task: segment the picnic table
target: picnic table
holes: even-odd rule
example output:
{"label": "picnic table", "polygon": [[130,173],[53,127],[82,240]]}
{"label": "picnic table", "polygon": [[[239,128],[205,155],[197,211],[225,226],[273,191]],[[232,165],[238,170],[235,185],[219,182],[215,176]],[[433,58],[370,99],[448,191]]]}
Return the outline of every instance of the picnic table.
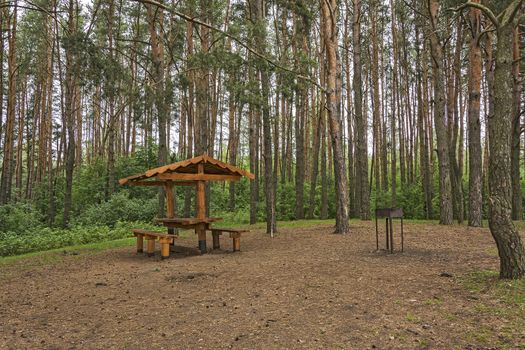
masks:
{"label": "picnic table", "polygon": [[222,220],[222,218],[215,217],[191,218],[182,218],[168,217],[166,218],[157,218],[155,221],[162,224],[170,229],[174,228],[189,229],[194,229],[199,238],[198,246],[201,253],[205,253],[207,249],[206,244],[206,230],[209,230],[211,226],[211,223]]}
{"label": "picnic table", "polygon": [[206,224],[204,225],[210,226],[211,223],[222,220],[222,218],[218,217],[193,218],[178,218],[174,217],[170,218],[168,217],[166,218],[158,218],[154,220],[159,223],[160,223],[169,228],[173,228],[190,229],[194,228],[199,225]]}
{"label": "picnic table", "polygon": [[[150,239],[162,238],[164,243],[170,240],[172,245],[175,237],[173,233],[173,228],[194,229],[198,237],[198,246],[201,253],[207,253],[206,240],[206,231],[211,230],[213,235],[214,248],[218,247],[218,236],[224,232],[228,232],[233,239],[234,251],[239,250],[240,244],[240,234],[247,231],[240,230],[219,228],[211,228],[211,224],[223,219],[219,218],[206,216],[206,182],[211,181],[238,181],[244,176],[253,180],[255,176],[247,171],[210,157],[206,154],[194,158],[151,169],[145,172],[127,177],[119,180],[120,185],[141,186],[163,186],[166,201],[166,217],[156,219],[157,222],[161,223],[168,228],[168,234],[151,232],[149,236],[145,235],[144,230],[133,230],[138,239],[144,236]],[[196,190],[196,205],[194,218],[175,218],[173,186],[194,186]],[[140,243],[137,239],[137,248]]]}

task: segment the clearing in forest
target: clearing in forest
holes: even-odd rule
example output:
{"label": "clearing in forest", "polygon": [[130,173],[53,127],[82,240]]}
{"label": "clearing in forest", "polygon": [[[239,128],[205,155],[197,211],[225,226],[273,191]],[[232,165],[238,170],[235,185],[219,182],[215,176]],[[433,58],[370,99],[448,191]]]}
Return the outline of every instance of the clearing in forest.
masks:
{"label": "clearing in forest", "polygon": [[[229,240],[222,240],[223,251],[201,256],[174,255],[166,260],[137,255],[133,246],[117,248],[100,252],[68,251],[44,262],[41,256],[3,264],[0,277],[0,349],[133,349],[216,348],[275,349],[279,348],[412,349],[458,349],[521,348],[525,347],[525,285],[522,281],[498,282],[494,272],[498,267],[497,251],[488,230],[420,223],[407,223],[405,227],[405,253],[375,252],[375,230],[372,222],[351,222],[352,233],[347,236],[330,234],[333,225],[284,229],[273,240],[260,230],[247,234],[240,253],[230,253]],[[178,239],[177,244],[194,245],[193,237]]]}

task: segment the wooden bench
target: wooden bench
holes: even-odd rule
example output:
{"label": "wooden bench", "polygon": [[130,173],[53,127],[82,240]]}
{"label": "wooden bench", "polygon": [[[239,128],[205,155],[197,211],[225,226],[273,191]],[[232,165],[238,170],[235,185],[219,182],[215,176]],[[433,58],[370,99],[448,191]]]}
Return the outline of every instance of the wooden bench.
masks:
{"label": "wooden bench", "polygon": [[169,257],[170,249],[170,245],[174,240],[177,236],[176,235],[168,234],[141,229],[133,229],[132,232],[137,238],[137,253],[143,253],[143,240],[146,239],[147,241],[147,255],[150,257],[154,255],[155,245],[155,241],[158,240],[161,246],[161,258],[164,259]]}
{"label": "wooden bench", "polygon": [[213,249],[219,249],[220,245],[219,236],[223,234],[224,233],[229,233],[229,237],[232,238],[233,242],[233,251],[240,251],[240,242],[241,234],[244,233],[249,232],[249,230],[242,230],[222,228],[213,228],[211,229],[213,240]]}

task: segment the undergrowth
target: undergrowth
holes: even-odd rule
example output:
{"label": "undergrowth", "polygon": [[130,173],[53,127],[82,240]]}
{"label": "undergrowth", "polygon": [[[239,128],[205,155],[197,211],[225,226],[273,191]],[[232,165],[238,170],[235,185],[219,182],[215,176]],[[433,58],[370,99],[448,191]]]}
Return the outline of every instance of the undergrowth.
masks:
{"label": "undergrowth", "polygon": [[66,229],[54,229],[42,227],[27,231],[23,234],[9,231],[7,232],[0,232],[0,256],[11,256],[40,251],[50,250],[69,246],[80,245],[97,242],[113,241],[131,236],[131,228],[155,228],[152,224],[125,222],[117,222],[114,227],[106,226],[76,226]]}
{"label": "undergrowth", "polygon": [[[476,301],[472,308],[473,311],[480,316],[484,316],[488,318],[497,318],[504,321],[490,328],[480,326],[479,328],[468,333],[467,335],[470,340],[482,343],[499,343],[500,349],[506,349],[515,346],[516,342],[525,338],[525,279],[517,280],[505,280],[499,279],[499,273],[496,271],[485,270],[471,273],[460,278],[460,282],[464,288],[468,290]],[[525,349],[525,344],[520,344],[517,349]]]}

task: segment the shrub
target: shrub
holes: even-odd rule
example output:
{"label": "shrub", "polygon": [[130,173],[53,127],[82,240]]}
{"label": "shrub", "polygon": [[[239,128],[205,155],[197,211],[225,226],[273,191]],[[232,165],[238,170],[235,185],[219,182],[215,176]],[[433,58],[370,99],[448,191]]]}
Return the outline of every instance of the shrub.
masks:
{"label": "shrub", "polygon": [[131,236],[131,228],[153,228],[153,226],[148,224],[140,223],[118,222],[114,227],[102,226],[94,226],[84,227],[76,226],[69,229],[57,229],[43,228],[32,231],[30,235],[21,235],[14,232],[4,232],[0,233],[0,256],[18,255],[31,252],[55,249],[67,246],[115,240]]}
{"label": "shrub", "polygon": [[0,232],[12,232],[16,234],[26,234],[34,230],[43,226],[43,215],[33,206],[26,203],[13,203],[0,206]]}
{"label": "shrub", "polygon": [[77,217],[74,220],[74,224],[88,226],[96,225],[113,227],[119,221],[130,221],[151,222],[157,213],[158,203],[157,195],[149,199],[131,198],[126,190],[115,194],[107,201],[89,206]]}

